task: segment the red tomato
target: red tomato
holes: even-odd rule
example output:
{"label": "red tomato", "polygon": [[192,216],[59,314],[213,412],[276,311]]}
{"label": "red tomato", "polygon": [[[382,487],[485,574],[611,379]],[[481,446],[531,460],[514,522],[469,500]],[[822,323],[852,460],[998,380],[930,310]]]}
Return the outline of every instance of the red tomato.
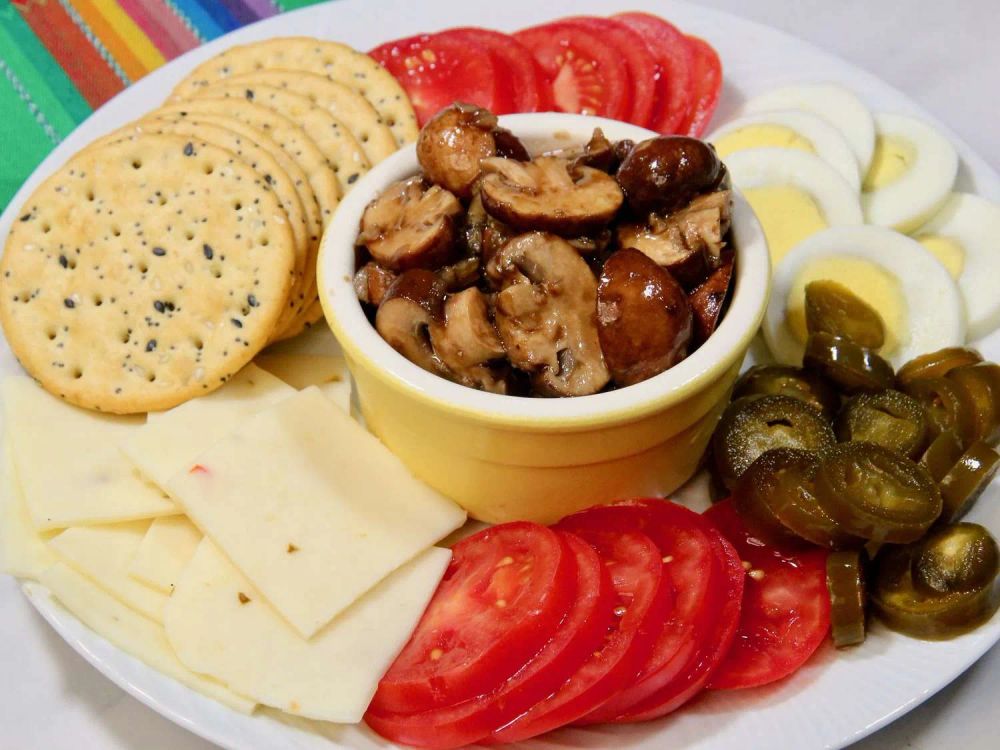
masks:
{"label": "red tomato", "polygon": [[646,660],[673,605],[673,593],[669,586],[663,586],[662,558],[658,548],[648,536],[633,532],[594,532],[581,529],[579,535],[595,547],[609,570],[616,595],[614,611],[617,617],[601,648],[595,651],[559,690],[492,736],[491,743],[521,741],[568,724],[587,714],[627,684]]}
{"label": "red tomato", "polygon": [[476,45],[489,50],[498,66],[497,74],[504,98],[510,103],[507,108],[492,110],[497,114],[546,111],[551,108],[551,93],[542,71],[529,50],[511,36],[497,31],[473,27],[463,27],[447,30],[436,35],[438,39],[451,39]]}
{"label": "red tomato", "polygon": [[578,567],[573,606],[551,640],[522,668],[497,691],[465,701],[454,706],[408,715],[381,715],[370,709],[366,716],[367,723],[382,736],[394,742],[436,750],[447,750],[473,743],[505,725],[549,694],[574,673],[600,644],[614,621],[614,596],[610,575],[594,549],[576,535],[561,532],[574,553]]}
{"label": "red tomato", "polygon": [[549,528],[526,521],[493,526],[458,543],[453,549],[453,557],[443,579],[410,640],[381,681],[370,707],[377,714],[411,713],[454,704],[462,700],[497,689],[551,638],[572,604],[577,560],[564,539]]}
{"label": "red tomato", "polygon": [[723,574],[714,527],[698,514],[676,503],[659,499],[642,499],[606,506],[598,506],[573,515],[560,522],[562,528],[619,531],[639,531],[649,536],[659,549],[663,562],[663,575],[675,593],[675,606],[662,628],[651,654],[634,679],[616,695],[577,723],[588,724],[612,721],[633,706],[662,689],[683,671],[695,655],[703,631],[714,623],[718,613],[719,601],[715,591]]}
{"label": "red tomato", "polygon": [[715,602],[711,605],[699,630],[702,634],[697,650],[676,679],[664,686],[661,690],[633,706],[616,720],[620,722],[647,721],[667,715],[697,696],[704,688],[731,648],[740,622],[741,606],[744,587],[745,571],[737,551],[717,530],[712,530],[717,554],[722,565],[722,577],[712,582],[717,594]]}
{"label": "red tomato", "polygon": [[439,111],[456,101],[471,103],[496,111],[509,111],[506,89],[498,78],[497,62],[489,50],[468,40],[464,41],[425,34],[386,43],[369,52],[370,56],[385,67],[400,83],[409,95],[419,123],[423,124]]}
{"label": "red tomato", "polygon": [[717,105],[722,83],[722,69],[721,62],[714,48],[702,39],[688,35],[686,39],[692,54],[693,86],[694,96],[691,108],[688,115],[678,128],[680,133],[695,137],[699,137],[705,132]]}
{"label": "red tomato", "polygon": [[556,22],[516,32],[513,37],[529,49],[545,74],[557,111],[594,114],[621,120],[629,115],[631,104],[631,82],[626,64],[621,55],[610,43],[596,34],[572,25]]}
{"label": "red tomato", "polygon": [[625,62],[632,84],[631,107],[626,121],[645,127],[650,124],[655,104],[659,75],[657,63],[642,37],[636,32],[624,24],[614,19],[581,16],[561,20],[560,24],[575,26],[593,33],[615,46]]}
{"label": "red tomato", "polygon": [[613,18],[635,31],[643,38],[657,62],[659,69],[656,96],[658,104],[653,113],[649,127],[661,133],[670,134],[682,132],[679,128],[691,108],[692,102],[692,50],[685,37],[675,26],[656,16],[640,12],[617,14]]}
{"label": "red tomato", "polygon": [[804,664],[825,639],[830,626],[830,604],[826,584],[826,552],[817,548],[766,545],[748,533],[730,500],[713,505],[705,514],[734,546],[742,559],[752,566],[746,578],[739,629],[732,647],[710,681],[709,688],[728,689],[753,687],[773,682],[791,674]]}

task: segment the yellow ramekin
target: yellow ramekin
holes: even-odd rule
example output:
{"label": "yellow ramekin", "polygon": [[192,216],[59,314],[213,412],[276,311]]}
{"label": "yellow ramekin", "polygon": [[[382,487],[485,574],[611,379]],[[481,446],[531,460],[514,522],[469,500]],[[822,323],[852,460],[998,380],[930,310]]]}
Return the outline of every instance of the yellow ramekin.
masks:
{"label": "yellow ramekin", "polygon": [[[391,183],[420,171],[412,144],[382,162],[359,182],[341,204],[324,237],[318,267],[320,295],[326,319],[344,351],[366,424],[419,478],[462,505],[475,518],[493,523],[525,518],[547,524],[584,507],[621,498],[669,494],[693,475],[767,306],[770,278],[769,254],[761,229],[744,198],[735,194],[732,231],[737,254],[735,287],[729,308],[715,333],[692,355],[668,371],[636,385],[596,395],[559,399],[523,398],[486,393],[452,383],[412,364],[383,341],[365,316],[352,285],[359,221],[366,205]],[[544,113],[504,116],[500,123],[518,135],[532,153],[587,141],[595,127],[601,127],[609,138],[641,140],[656,134],[629,124],[581,115]]]}

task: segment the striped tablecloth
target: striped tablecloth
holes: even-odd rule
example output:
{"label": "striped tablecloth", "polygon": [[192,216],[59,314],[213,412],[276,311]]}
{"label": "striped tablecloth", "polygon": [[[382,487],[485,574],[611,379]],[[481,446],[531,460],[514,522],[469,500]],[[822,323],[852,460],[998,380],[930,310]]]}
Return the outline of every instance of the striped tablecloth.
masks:
{"label": "striped tablecloth", "polygon": [[323,0],[0,0],[0,205],[1,210],[39,162],[91,112],[127,86],[169,60],[198,45],[244,25],[285,11],[314,4]]}

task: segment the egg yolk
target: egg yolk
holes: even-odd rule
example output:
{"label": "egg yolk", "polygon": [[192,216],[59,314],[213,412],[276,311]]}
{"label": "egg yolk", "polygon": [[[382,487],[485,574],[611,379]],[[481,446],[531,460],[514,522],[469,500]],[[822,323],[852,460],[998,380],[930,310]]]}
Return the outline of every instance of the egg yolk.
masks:
{"label": "egg yolk", "polygon": [[965,252],[961,244],[952,238],[939,235],[925,235],[917,237],[918,241],[934,255],[946,268],[953,278],[957,279],[961,276],[964,266]]}
{"label": "egg yolk", "polygon": [[904,139],[889,135],[879,135],[876,140],[872,161],[864,181],[863,190],[869,192],[880,189],[894,182],[904,175],[911,167],[916,159],[917,151],[913,145]]}
{"label": "egg yolk", "polygon": [[885,343],[879,352],[889,356],[908,340],[907,327],[907,306],[898,279],[883,267],[871,261],[845,254],[820,258],[804,267],[793,283],[786,302],[786,323],[794,336],[804,345],[807,338],[804,303],[806,284],[818,280],[832,280],[844,285],[881,315],[885,329]]}
{"label": "egg yolk", "polygon": [[795,245],[813,234],[826,228],[827,224],[819,207],[810,195],[796,187],[788,185],[771,185],[745,189],[743,193],[761,224],[769,247],[772,266],[775,267]]}
{"label": "egg yolk", "polygon": [[811,153],[815,153],[812,143],[793,130],[783,126],[767,124],[744,126],[726,134],[713,144],[720,158],[724,158],[734,152],[750,148],[773,147],[798,150]]}

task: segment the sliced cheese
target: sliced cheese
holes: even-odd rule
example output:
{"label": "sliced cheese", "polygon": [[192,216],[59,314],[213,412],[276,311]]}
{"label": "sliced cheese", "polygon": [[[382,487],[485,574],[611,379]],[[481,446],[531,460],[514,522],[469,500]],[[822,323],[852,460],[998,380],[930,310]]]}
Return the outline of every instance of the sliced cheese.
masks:
{"label": "sliced cheese", "polygon": [[191,688],[244,714],[251,714],[256,703],[235,693],[220,683],[190,671],[179,660],[167,640],[163,627],[122,604],[89,579],[63,563],[57,563],[41,574],[40,581],[61,603],[70,612],[91,629],[114,645],[153,668]]}
{"label": "sliced cheese", "polygon": [[42,572],[56,562],[56,558],[32,523],[23,499],[11,456],[10,439],[8,435],[4,441],[0,479],[0,571],[17,577],[37,580]]}
{"label": "sliced cheese", "polygon": [[153,519],[128,566],[128,573],[135,579],[158,590],[168,594],[172,591],[184,568],[190,561],[202,538],[202,533],[184,515]]}
{"label": "sliced cheese", "polygon": [[294,388],[301,390],[310,386],[348,380],[346,365],[343,357],[326,356],[306,354],[278,354],[261,354],[254,360],[255,364]]}
{"label": "sliced cheese", "polygon": [[157,622],[162,622],[167,595],[136,580],[129,575],[128,568],[149,528],[150,521],[137,521],[118,524],[68,528],[50,541],[50,546],[61,559],[79,572],[91,579],[106,591],[127,606]]}
{"label": "sliced cheese", "polygon": [[148,423],[119,445],[121,450],[142,474],[162,488],[170,477],[191,463],[194,457],[228,433],[242,419],[282,400],[295,393],[294,389],[272,375],[252,365],[248,365],[221,388],[206,396],[189,401],[168,411],[150,415]]}
{"label": "sliced cheese", "polygon": [[276,613],[252,585],[211,541],[205,538],[180,579],[167,607],[165,624],[168,639],[182,662],[190,669],[222,681],[236,691],[265,704],[299,716],[331,722],[359,723],[377,688],[378,682],[409,638],[446,569],[452,553],[446,549],[430,548],[395,571],[307,641]]}
{"label": "sliced cheese", "polygon": [[43,530],[79,525],[133,520],[177,513],[178,507],[157,488],[147,483],[121,454],[116,445],[128,441],[141,427],[143,418],[105,415],[71,406],[46,392],[27,377],[15,376],[4,380],[3,391],[7,434],[12,437],[13,458],[28,512],[36,528]]}
{"label": "sliced cheese", "polygon": [[463,510],[414,478],[396,456],[314,388],[309,388],[245,420],[232,434],[212,446],[165,486],[203,533],[213,540],[262,594],[303,636],[310,637],[380,580],[465,522]]}

